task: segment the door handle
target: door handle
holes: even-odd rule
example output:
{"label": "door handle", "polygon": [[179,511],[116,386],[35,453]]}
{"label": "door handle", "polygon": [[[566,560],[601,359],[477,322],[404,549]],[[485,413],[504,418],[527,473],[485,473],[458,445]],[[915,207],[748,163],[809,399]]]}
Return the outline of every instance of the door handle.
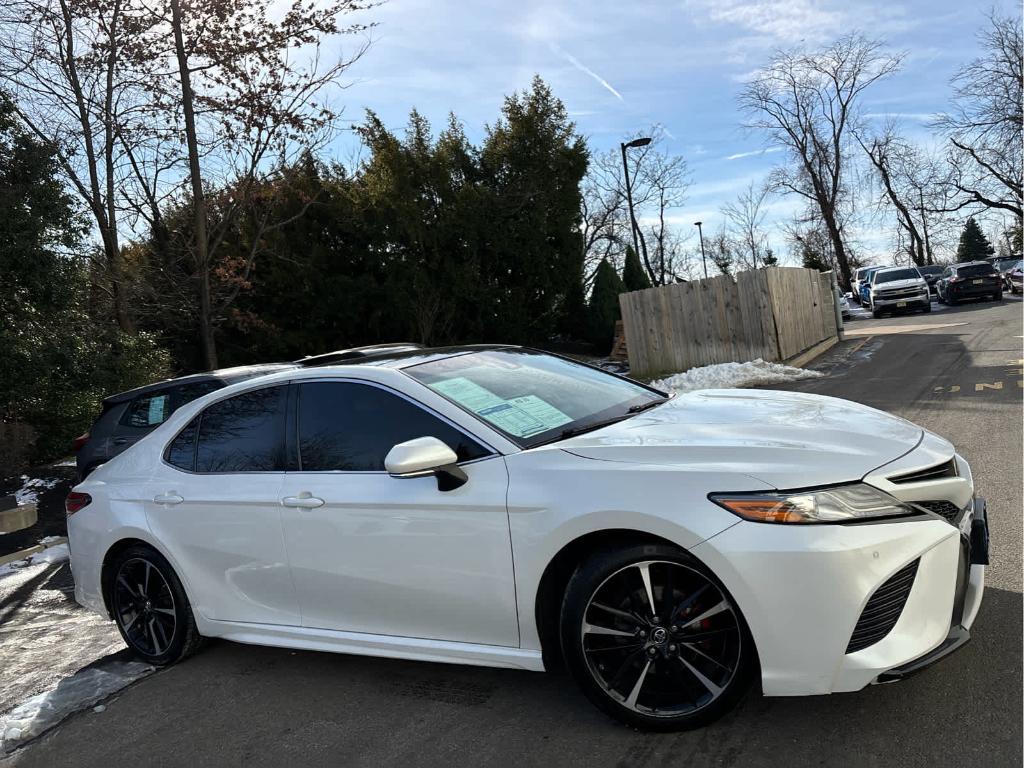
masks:
{"label": "door handle", "polygon": [[281,503],[286,507],[309,509],[317,508],[325,504],[324,500],[313,496],[308,492],[303,492],[295,496],[289,496],[281,499]]}
{"label": "door handle", "polygon": [[158,495],[154,497],[154,502],[158,504],[167,505],[174,505],[182,503],[184,501],[183,497],[178,494],[174,491],[170,491],[170,492]]}
{"label": "door handle", "polygon": [[124,445],[133,442],[131,438],[123,437],[118,438],[114,438],[111,442],[115,445]]}

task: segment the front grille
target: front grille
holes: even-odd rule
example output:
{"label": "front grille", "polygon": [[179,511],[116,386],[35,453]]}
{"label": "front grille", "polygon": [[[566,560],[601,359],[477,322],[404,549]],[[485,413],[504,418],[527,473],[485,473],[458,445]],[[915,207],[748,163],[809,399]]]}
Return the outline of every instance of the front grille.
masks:
{"label": "front grille", "polygon": [[908,502],[915,506],[919,507],[942,517],[952,524],[955,524],[962,510],[951,502],[943,500],[936,500],[934,501],[922,501]]}
{"label": "front grille", "polygon": [[880,299],[893,299],[915,297],[927,290],[923,287],[913,287],[911,288],[884,290],[876,291],[876,297]]}
{"label": "front grille", "polygon": [[919,560],[914,560],[891,577],[878,588],[868,601],[852,633],[846,652],[848,654],[862,650],[876,643],[885,637],[897,623],[908,597],[918,570]]}
{"label": "front grille", "polygon": [[888,478],[891,483],[898,484],[902,484],[920,482],[957,476],[957,470],[955,460],[951,459],[941,464],[901,475]]}

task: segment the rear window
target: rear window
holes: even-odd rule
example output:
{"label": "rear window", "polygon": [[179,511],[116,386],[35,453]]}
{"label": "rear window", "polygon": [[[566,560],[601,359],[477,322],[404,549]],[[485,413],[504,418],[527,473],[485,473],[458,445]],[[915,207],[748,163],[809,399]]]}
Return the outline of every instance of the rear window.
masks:
{"label": "rear window", "polygon": [[983,264],[967,265],[956,269],[957,275],[961,277],[968,277],[988,275],[994,275],[996,271],[993,265],[988,263]]}
{"label": "rear window", "polygon": [[916,268],[902,269],[875,273],[873,282],[876,284],[913,279],[919,279],[920,275]]}
{"label": "rear window", "polygon": [[170,391],[158,392],[136,398],[130,403],[121,419],[121,424],[130,427],[148,429],[163,423],[172,412]]}

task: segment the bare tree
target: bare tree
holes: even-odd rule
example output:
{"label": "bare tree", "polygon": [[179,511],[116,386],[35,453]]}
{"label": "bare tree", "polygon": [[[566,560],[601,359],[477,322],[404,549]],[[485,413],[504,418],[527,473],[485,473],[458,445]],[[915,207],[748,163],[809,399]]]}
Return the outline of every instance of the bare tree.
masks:
{"label": "bare tree", "polygon": [[125,0],[9,0],[0,9],[0,77],[11,94],[19,118],[33,134],[53,148],[67,182],[84,203],[96,225],[102,248],[92,252],[95,262],[91,274],[102,276],[94,286],[111,297],[116,321],[122,330],[134,329],[120,248],[120,215],[123,205],[122,185],[130,165],[130,151],[122,141],[123,115],[136,83],[124,60],[124,48],[136,25],[130,20]]}
{"label": "bare tree", "polygon": [[881,43],[854,34],[842,38],[822,51],[808,53],[798,50],[780,52],[744,87],[739,99],[740,105],[751,117],[751,126],[765,130],[775,144],[789,149],[795,163],[793,169],[780,169],[773,179],[780,189],[803,196],[816,205],[828,233],[844,284],[850,285],[851,269],[843,235],[842,202],[849,195],[847,175],[850,135],[859,123],[859,98],[867,87],[900,68],[901,56],[883,53]]}
{"label": "bare tree", "polygon": [[950,140],[951,183],[961,195],[957,208],[977,206],[1010,212],[1020,220],[1022,213],[1022,185],[1024,178],[1022,163],[1022,140],[1024,73],[1024,60],[1020,17],[1002,16],[993,12],[980,36],[984,54],[961,69],[953,79],[954,93],[950,110],[937,121],[937,125]]}
{"label": "bare tree", "polygon": [[770,185],[751,183],[738,197],[736,201],[725,205],[722,209],[722,215],[727,223],[728,233],[736,245],[735,249],[736,263],[744,269],[757,269],[763,263],[768,250],[767,234],[763,227],[766,212],[764,206],[770,191]]}
{"label": "bare tree", "polygon": [[[628,156],[633,204],[638,223],[639,255],[653,285],[660,285],[677,279],[671,268],[673,259],[679,263],[681,241],[686,240],[674,229],[669,212],[684,203],[691,179],[683,156],[669,154],[664,148],[663,131],[655,125],[647,134],[654,139],[650,144],[630,150]],[[584,233],[588,270],[590,275],[603,258],[619,255],[631,238],[631,224],[626,202],[626,190],[621,154],[617,148],[594,158],[584,186]]]}
{"label": "bare tree", "polygon": [[[225,302],[216,302],[211,291],[211,274],[217,263],[217,254],[242,212],[251,211],[264,182],[287,167],[300,153],[327,141],[338,114],[328,104],[324,93],[366,49],[365,41],[351,54],[324,65],[319,57],[323,40],[366,30],[361,24],[340,25],[342,16],[369,7],[358,0],[333,0],[321,4],[295,0],[273,15],[268,0],[220,0],[214,3],[187,3],[182,0],[162,0],[149,9],[153,21],[134,37],[128,52],[135,64],[146,71],[156,120],[174,125],[185,141],[187,164],[187,196],[192,213],[190,249],[198,288],[198,328],[206,366],[217,366],[216,328],[237,291],[228,291]],[[236,265],[245,283],[270,222],[261,221],[243,264]],[[214,207],[209,199],[210,189],[224,190]]]}

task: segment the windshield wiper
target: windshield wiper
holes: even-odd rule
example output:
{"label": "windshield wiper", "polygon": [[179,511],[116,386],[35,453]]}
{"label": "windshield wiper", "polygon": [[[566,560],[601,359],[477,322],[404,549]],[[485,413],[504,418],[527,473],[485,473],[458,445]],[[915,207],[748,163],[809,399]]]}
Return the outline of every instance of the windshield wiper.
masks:
{"label": "windshield wiper", "polygon": [[631,406],[627,411],[628,413],[633,414],[644,411],[666,402],[670,398],[665,398]]}

